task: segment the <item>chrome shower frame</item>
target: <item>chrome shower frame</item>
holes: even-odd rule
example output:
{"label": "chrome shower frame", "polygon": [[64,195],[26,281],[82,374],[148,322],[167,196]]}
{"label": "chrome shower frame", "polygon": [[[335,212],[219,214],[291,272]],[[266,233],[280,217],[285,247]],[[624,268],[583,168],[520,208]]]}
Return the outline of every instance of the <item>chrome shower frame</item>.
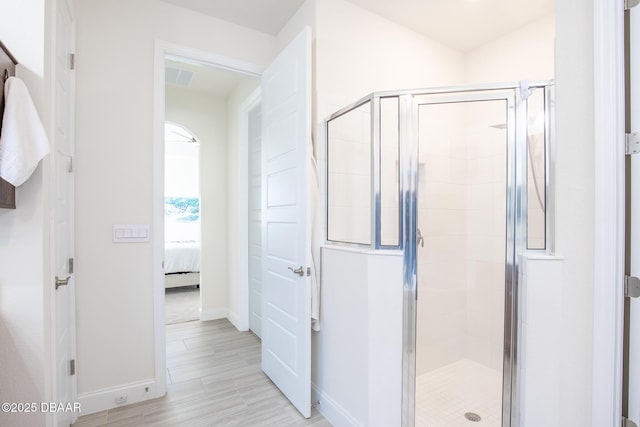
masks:
{"label": "chrome shower frame", "polygon": [[[417,259],[418,167],[418,105],[493,100],[505,100],[507,107],[507,166],[505,284],[502,414],[502,427],[517,426],[518,376],[519,288],[522,259],[527,249],[527,109],[526,99],[532,89],[543,89],[545,93],[545,236],[545,249],[528,252],[553,253],[555,224],[553,183],[554,153],[553,148],[554,130],[554,81],[525,81],[511,83],[448,87],[373,93],[338,111],[324,121],[325,153],[329,153],[329,122],[370,101],[371,127],[371,238],[369,244],[328,241],[328,202],[325,196],[325,241],[329,244],[357,247],[370,250],[403,250],[403,289],[402,426],[413,427],[415,419],[416,339],[417,285]],[[399,160],[399,238],[396,246],[381,245],[380,124],[380,99],[397,96],[399,112],[398,130]],[[324,190],[327,195],[329,171],[326,160]]]}

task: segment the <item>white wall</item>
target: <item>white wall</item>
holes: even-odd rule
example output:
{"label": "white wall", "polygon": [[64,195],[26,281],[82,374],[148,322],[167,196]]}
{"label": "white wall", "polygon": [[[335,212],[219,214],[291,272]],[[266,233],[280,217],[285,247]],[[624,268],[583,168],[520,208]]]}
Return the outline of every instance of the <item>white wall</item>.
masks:
{"label": "white wall", "polygon": [[421,35],[343,0],[325,0],[316,2],[316,62],[317,120],[322,120],[335,111],[374,91],[407,89],[455,84],[462,82],[464,77],[464,59],[462,54]]}
{"label": "white wall", "polygon": [[[48,302],[43,285],[48,274],[48,217],[47,206],[48,188],[45,184],[48,167],[48,156],[28,181],[16,190],[16,210],[0,209],[0,385],[0,402],[44,402],[50,394],[46,366],[50,352],[47,342]],[[45,3],[41,0],[29,0],[19,3],[8,0],[1,0],[0,5],[0,39],[21,64],[17,68],[17,75],[25,81],[46,128],[48,124],[48,108],[45,101],[45,27]],[[0,412],[0,425],[25,426],[41,425],[45,423],[45,415],[41,413],[8,413]]]}
{"label": "white wall", "polygon": [[182,197],[200,197],[200,143],[182,142],[165,141],[165,196]]}
{"label": "white wall", "polygon": [[[556,380],[559,393],[559,409],[554,426],[589,426],[591,419],[592,348],[593,328],[593,284],[594,240],[593,235],[594,219],[593,212],[594,164],[593,147],[594,143],[593,120],[593,1],[573,0],[557,1],[557,29],[555,63],[556,93],[556,239],[557,253],[565,258],[560,269],[549,268],[543,272],[553,273],[554,282],[558,287],[552,296],[558,298],[562,309],[556,324],[550,325],[546,332],[560,338],[560,346],[546,349],[557,354],[559,363]],[[536,285],[531,282],[526,285],[531,290]]]}
{"label": "white wall", "polygon": [[153,241],[139,244],[115,245],[111,243],[111,225],[115,223],[151,223],[153,216],[152,190],[154,41],[158,39],[263,67],[274,54],[276,38],[154,0],[126,1],[85,0],[77,4],[77,65],[76,229],[84,231],[77,234],[76,249],[77,254],[78,390],[80,395],[106,394],[109,388],[118,388],[154,378],[153,278],[152,251]]}
{"label": "white wall", "polygon": [[286,47],[307,25],[312,29],[312,40],[315,40],[316,10],[316,0],[306,0],[280,31],[277,36],[277,50],[280,51]]}
{"label": "white wall", "polygon": [[465,80],[469,84],[496,82],[507,82],[523,80],[537,80],[552,79],[554,75],[555,43],[555,14],[550,14],[531,23],[505,36],[492,41],[465,54]]}
{"label": "white wall", "polygon": [[184,126],[194,133],[200,142],[200,196],[201,256],[202,262],[200,275],[201,309],[201,318],[205,319],[226,317],[228,293],[227,288],[227,243],[229,239],[227,223],[227,146],[227,110],[225,98],[167,85],[165,95],[165,119]]}
{"label": "white wall", "polygon": [[29,0],[19,3],[9,0],[0,0],[0,8],[2,12],[2,27],[0,34],[3,43],[16,58],[21,65],[42,78],[44,74],[45,59],[44,48],[45,20],[45,8],[43,0]]}
{"label": "white wall", "polygon": [[398,252],[374,252],[352,250],[336,247],[322,246],[322,269],[323,285],[320,317],[322,324],[314,350],[312,369],[313,392],[312,401],[320,401],[319,409],[333,425],[342,426],[347,425],[375,427],[399,426],[401,407],[402,345],[402,254]]}

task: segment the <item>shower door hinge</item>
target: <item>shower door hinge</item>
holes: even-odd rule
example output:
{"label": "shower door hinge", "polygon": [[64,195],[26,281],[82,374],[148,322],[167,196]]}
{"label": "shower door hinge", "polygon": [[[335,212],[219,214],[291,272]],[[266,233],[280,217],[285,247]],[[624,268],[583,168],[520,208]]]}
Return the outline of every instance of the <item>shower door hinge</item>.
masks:
{"label": "shower door hinge", "polygon": [[624,6],[625,10],[629,10],[634,7],[640,4],[640,0],[624,0]]}
{"label": "shower door hinge", "polygon": [[76,368],[75,365],[75,359],[73,359],[69,361],[69,375],[71,376],[75,375]]}
{"label": "shower door hinge", "polygon": [[70,53],[69,56],[69,69],[71,70],[75,70],[75,55],[74,53]]}
{"label": "shower door hinge", "polygon": [[73,274],[74,272],[74,258],[69,258],[68,261],[68,272],[69,274]]}
{"label": "shower door hinge", "polygon": [[636,423],[631,420],[625,417],[622,417],[622,427],[638,427]]}
{"label": "shower door hinge", "polygon": [[640,152],[640,133],[636,132],[631,133],[625,133],[625,154],[630,155],[635,154]]}
{"label": "shower door hinge", "polygon": [[640,279],[636,277],[632,276],[625,276],[624,281],[624,296],[631,298],[636,298],[640,297]]}

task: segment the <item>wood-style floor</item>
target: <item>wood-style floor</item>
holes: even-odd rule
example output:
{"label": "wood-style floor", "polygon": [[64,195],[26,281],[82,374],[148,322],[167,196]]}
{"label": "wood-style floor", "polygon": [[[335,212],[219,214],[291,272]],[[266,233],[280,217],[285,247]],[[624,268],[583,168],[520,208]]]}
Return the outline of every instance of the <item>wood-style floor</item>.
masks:
{"label": "wood-style floor", "polygon": [[116,426],[245,426],[249,427],[260,426],[332,426],[314,408],[310,419],[304,419],[261,370],[260,366],[261,360],[260,340],[251,332],[240,332],[226,319],[202,322],[198,321],[169,325],[166,330],[167,352],[167,395],[161,398],[80,417],[73,427]]}

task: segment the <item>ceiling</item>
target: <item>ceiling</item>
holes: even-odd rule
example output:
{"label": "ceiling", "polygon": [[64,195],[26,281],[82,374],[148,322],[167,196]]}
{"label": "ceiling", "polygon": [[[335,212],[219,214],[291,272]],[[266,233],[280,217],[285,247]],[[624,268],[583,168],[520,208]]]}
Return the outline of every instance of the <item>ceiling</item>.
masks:
{"label": "ceiling", "polygon": [[275,36],[304,2],[304,0],[163,0],[163,1],[246,27]]}
{"label": "ceiling", "polygon": [[[554,11],[555,0],[364,0],[346,0],[352,3],[404,26],[457,50],[464,52],[471,50]],[[276,35],[305,0],[164,0],[163,1],[269,34]]]}
{"label": "ceiling", "polygon": [[554,11],[555,0],[397,0],[393,1],[383,0],[347,0],[350,2],[402,25],[459,51],[466,52],[513,31]]}

